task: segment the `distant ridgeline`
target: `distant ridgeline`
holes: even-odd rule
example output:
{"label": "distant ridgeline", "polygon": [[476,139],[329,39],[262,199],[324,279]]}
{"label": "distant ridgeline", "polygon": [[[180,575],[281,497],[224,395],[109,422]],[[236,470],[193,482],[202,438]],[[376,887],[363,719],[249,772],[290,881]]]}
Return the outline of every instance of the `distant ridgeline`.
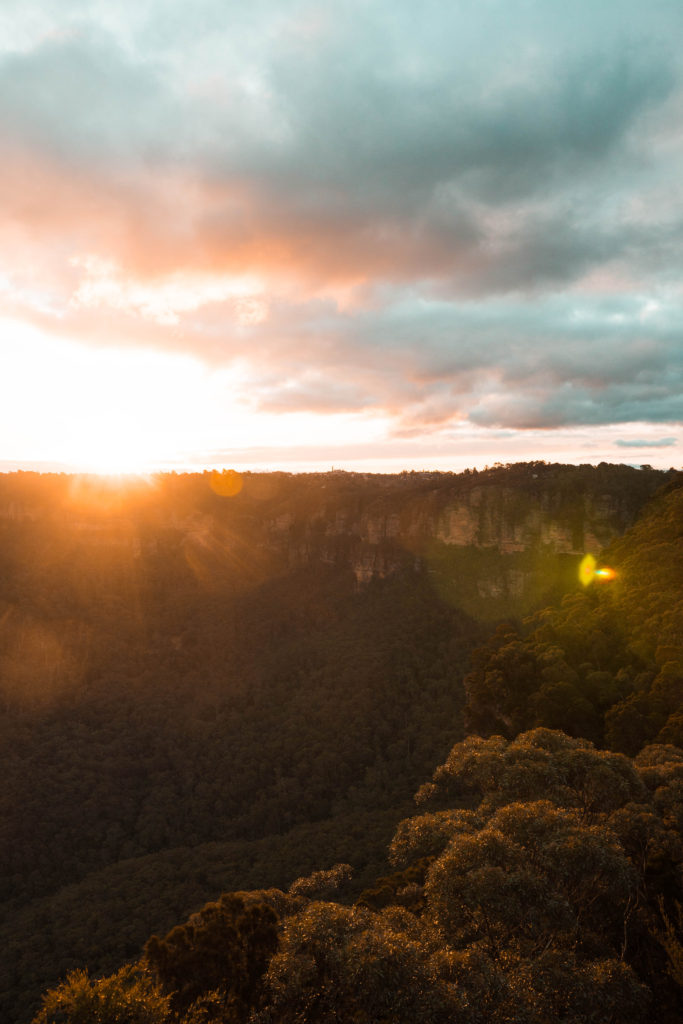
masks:
{"label": "distant ridgeline", "polygon": [[164,474],[145,481],[115,485],[96,478],[22,473],[0,476],[0,541],[19,547],[23,557],[44,557],[48,564],[66,556],[116,563],[120,574],[128,563],[163,561],[176,565],[177,571],[242,586],[295,568],[315,564],[350,569],[360,584],[406,569],[427,574],[442,599],[486,621],[526,613],[574,587],[579,558],[587,552],[597,553],[632,524],[644,503],[671,475],[650,469],[603,464],[597,467],[526,463],[458,474],[432,472],[379,475],[333,471],[325,474],[245,473]]}

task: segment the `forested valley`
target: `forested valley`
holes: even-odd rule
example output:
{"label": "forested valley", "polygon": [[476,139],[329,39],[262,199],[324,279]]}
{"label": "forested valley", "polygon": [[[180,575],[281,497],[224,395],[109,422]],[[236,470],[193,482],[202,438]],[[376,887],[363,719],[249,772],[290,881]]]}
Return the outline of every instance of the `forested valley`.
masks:
{"label": "forested valley", "polygon": [[[16,1024],[159,1024],[321,1022],[433,1022],[675,1024],[683,1012],[683,476],[642,467],[562,467],[535,463],[464,474],[169,475],[141,483],[21,473],[0,478],[1,929],[0,1019]],[[590,550],[615,578],[579,581],[581,558]]]}

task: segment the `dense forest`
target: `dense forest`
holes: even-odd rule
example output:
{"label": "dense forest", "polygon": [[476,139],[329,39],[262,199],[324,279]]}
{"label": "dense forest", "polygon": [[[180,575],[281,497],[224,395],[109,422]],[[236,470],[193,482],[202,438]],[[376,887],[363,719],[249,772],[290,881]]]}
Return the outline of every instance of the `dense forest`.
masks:
{"label": "dense forest", "polygon": [[[15,1024],[81,1022],[465,1021],[679,1021],[683,980],[681,853],[683,802],[683,487],[680,475],[626,467],[560,467],[534,463],[475,474],[404,474],[390,479],[356,474],[171,476],[116,487],[105,481],[21,473],[0,479],[0,736],[5,783],[2,789],[0,1017]],[[578,563],[590,547],[616,578],[581,586]]]}

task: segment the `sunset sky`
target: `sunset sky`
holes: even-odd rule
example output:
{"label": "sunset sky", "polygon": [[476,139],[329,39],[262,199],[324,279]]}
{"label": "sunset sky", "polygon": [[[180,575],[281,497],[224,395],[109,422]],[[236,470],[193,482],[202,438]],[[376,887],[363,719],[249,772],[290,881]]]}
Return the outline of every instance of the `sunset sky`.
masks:
{"label": "sunset sky", "polygon": [[290,469],[454,469],[523,460],[681,465],[683,400],[683,5],[680,0],[571,0],[374,0],[318,3],[275,0],[1,0],[0,9],[0,467],[114,471],[219,467]]}

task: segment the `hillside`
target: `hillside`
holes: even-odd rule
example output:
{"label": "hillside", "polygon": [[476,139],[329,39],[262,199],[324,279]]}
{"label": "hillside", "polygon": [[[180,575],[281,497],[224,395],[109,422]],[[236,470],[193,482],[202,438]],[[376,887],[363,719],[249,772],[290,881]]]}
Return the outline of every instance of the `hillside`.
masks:
{"label": "hillside", "polygon": [[486,735],[497,733],[509,736],[538,725],[561,728],[572,735],[583,736],[633,757],[646,743],[683,743],[683,488],[680,474],[650,502],[633,528],[603,551],[603,560],[616,574],[607,585],[596,584],[566,595],[558,606],[545,609],[520,624],[503,624],[476,655],[474,668],[465,681],[467,730]]}
{"label": "hillside", "polygon": [[236,483],[230,474],[166,477],[122,491],[97,480],[17,474],[0,479],[0,650],[3,710],[0,735],[6,783],[1,793],[3,937],[6,953],[2,979],[2,1019],[25,1022],[36,1007],[39,993],[73,966],[109,971],[137,952],[152,931],[163,931],[221,890],[280,884],[342,858],[356,868],[356,894],[385,868],[383,851],[413,792],[463,734],[464,677],[499,614],[534,610],[556,595],[579,597],[576,570],[583,551],[619,538],[667,475],[628,467],[560,467],[535,464],[474,474],[409,474],[386,478],[348,474],[248,476]]}

